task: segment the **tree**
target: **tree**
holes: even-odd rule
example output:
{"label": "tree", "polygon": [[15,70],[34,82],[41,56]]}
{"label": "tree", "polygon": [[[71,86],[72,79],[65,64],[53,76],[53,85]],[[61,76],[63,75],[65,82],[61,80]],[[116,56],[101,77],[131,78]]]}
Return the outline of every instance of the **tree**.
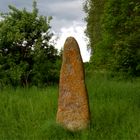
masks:
{"label": "tree", "polygon": [[[13,85],[25,85],[30,84],[28,83],[34,84],[33,82],[35,78],[39,71],[38,70],[42,67],[41,63],[50,70],[53,69],[50,65],[54,64],[59,57],[56,49],[49,42],[53,34],[50,31],[50,22],[52,18],[53,17],[48,17],[40,16],[38,13],[37,5],[35,1],[33,3],[33,8],[32,12],[28,12],[25,8],[21,10],[20,10],[13,6],[9,5],[10,12],[5,14],[1,12],[1,15],[3,19],[0,23],[0,74],[0,78],[3,83],[9,83]],[[50,74],[47,73],[42,73],[40,69],[40,77],[37,78],[40,79],[45,76]],[[36,85],[41,80],[36,81]],[[38,69],[35,67],[39,67]],[[58,66],[56,69],[58,70]]]}
{"label": "tree", "polygon": [[89,38],[90,40],[90,46],[94,47],[94,45],[100,41],[102,37],[101,21],[101,17],[103,13],[104,9],[104,6],[105,0],[86,0],[84,4],[84,11],[86,12],[87,16],[85,19],[87,23],[87,27],[86,34]]}
{"label": "tree", "polygon": [[[104,67],[114,71],[127,73],[131,75],[139,75],[140,73],[140,39],[139,41],[140,35],[140,2],[137,0],[105,0],[107,1],[102,0],[98,1],[98,4],[96,4],[96,0],[89,0],[89,4],[87,10],[87,33],[90,39],[91,46],[93,49],[93,54],[92,59],[93,63],[97,66],[104,66]],[[96,32],[95,27],[99,32],[100,30],[100,35],[96,34]],[[97,21],[95,17],[101,18]],[[99,12],[101,8],[101,14],[97,12],[98,10]],[[96,28],[96,23],[100,27]]]}
{"label": "tree", "polygon": [[136,0],[123,0],[119,1],[115,0],[111,1],[112,0],[108,0],[105,6],[105,13],[103,19],[103,27],[105,31],[105,34],[108,34],[109,36],[113,36],[114,40],[112,44],[112,48],[113,54],[112,52],[113,58],[112,62],[113,68],[113,70],[121,71],[126,72],[132,75],[136,75],[140,74],[139,63],[140,65],[140,39],[139,41],[140,35],[140,2]]}
{"label": "tree", "polygon": [[[102,49],[100,46],[101,46],[101,42],[103,39],[102,30],[101,19],[103,18],[101,18],[104,12],[104,8],[105,0],[86,0],[84,6],[84,11],[85,11],[87,15],[85,19],[85,20],[87,23],[86,35],[88,36],[89,40],[89,45],[91,48],[92,52],[92,56],[90,61],[94,63],[94,66],[103,65],[105,60],[104,54],[102,52],[104,52],[104,51],[100,51]],[[95,53],[99,51],[101,53]],[[101,56],[103,57],[100,57]]]}

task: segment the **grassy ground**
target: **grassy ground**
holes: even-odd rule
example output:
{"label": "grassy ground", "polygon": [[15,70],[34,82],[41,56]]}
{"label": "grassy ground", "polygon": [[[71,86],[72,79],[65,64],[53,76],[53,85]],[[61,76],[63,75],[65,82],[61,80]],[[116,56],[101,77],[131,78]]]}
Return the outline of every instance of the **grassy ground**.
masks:
{"label": "grassy ground", "polygon": [[86,130],[82,132],[73,133],[65,130],[59,126],[56,125],[55,120],[57,108],[58,88],[56,87],[48,87],[44,89],[39,89],[35,87],[28,89],[23,89],[19,88],[15,89],[7,88],[1,91],[0,92],[0,140],[140,140],[140,80],[136,80],[132,81],[126,80],[120,81],[109,79],[103,74],[101,75],[94,73],[92,78],[87,78],[87,86],[89,94],[91,117],[92,120],[90,130]]}

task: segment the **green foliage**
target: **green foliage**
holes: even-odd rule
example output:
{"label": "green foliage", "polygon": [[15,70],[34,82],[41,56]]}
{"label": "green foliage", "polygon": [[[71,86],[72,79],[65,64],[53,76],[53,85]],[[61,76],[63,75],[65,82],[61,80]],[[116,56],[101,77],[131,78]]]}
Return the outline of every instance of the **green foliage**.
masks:
{"label": "green foliage", "polygon": [[137,3],[139,2],[133,0],[133,1],[128,0],[126,1],[123,0],[119,1],[111,1],[109,0],[105,5],[105,13],[103,19],[103,27],[105,31],[106,34],[110,34],[110,36],[114,36],[114,41],[112,44],[112,48],[114,57],[113,62],[114,68],[118,70],[124,71],[130,74],[131,75],[135,75],[140,74],[140,72],[137,68],[140,62],[140,56],[138,52],[140,51],[140,39],[139,41],[140,35],[140,12],[139,7],[140,9],[140,3]]}
{"label": "green foliage", "polygon": [[86,34],[89,38],[90,40],[90,45],[92,50],[94,51],[95,44],[99,42],[102,38],[102,33],[101,24],[100,20],[101,22],[101,17],[103,13],[104,9],[104,6],[105,0],[86,0],[85,2],[84,9],[87,14],[87,17],[85,19],[87,23],[87,27]]}
{"label": "green foliage", "polygon": [[0,90],[0,139],[12,139],[17,140],[15,139],[45,140],[43,139],[52,140],[139,140],[140,138],[139,132],[140,132],[140,97],[140,79],[133,79],[133,81],[120,81],[113,79],[109,78],[104,72],[100,73],[98,72],[94,72],[89,74],[86,80],[87,87],[89,95],[90,108],[91,114],[91,125],[90,130],[82,131],[74,133],[65,130],[56,124],[57,101],[58,97],[58,90],[57,86],[47,87],[44,89],[40,89],[35,87],[29,88],[17,88],[15,89],[6,87],[2,90]]}
{"label": "green foliage", "polygon": [[[89,36],[92,49],[93,49],[93,53],[92,60],[95,66],[104,67],[114,71],[127,73],[129,75],[140,75],[139,65],[140,63],[140,9],[140,5],[139,1],[135,0],[109,0],[105,1],[103,0],[99,1],[93,0],[89,0],[89,5],[86,12],[87,12],[87,35]],[[97,16],[99,20],[95,20]],[[97,34],[97,29],[100,34]],[[101,9],[101,13],[97,12],[98,11],[100,11]],[[100,26],[98,27],[98,29],[96,25]]]}
{"label": "green foliage", "polygon": [[[33,4],[33,8],[32,12],[28,12],[26,9],[20,10],[15,7],[10,5],[9,8],[9,13],[5,14],[1,13],[2,18],[4,19],[0,21],[0,77],[1,81],[0,82],[3,84],[12,84],[13,86],[18,85],[23,85],[34,84],[39,85],[46,84],[49,82],[54,82],[58,81],[59,73],[58,73],[60,65],[60,58],[56,49],[49,42],[53,34],[51,33],[50,32],[50,23],[51,17],[47,17],[41,16],[38,14],[38,10],[36,6],[36,2],[34,0]],[[46,77],[47,80],[44,80],[44,77]],[[51,77],[51,79],[49,78],[48,77]]]}

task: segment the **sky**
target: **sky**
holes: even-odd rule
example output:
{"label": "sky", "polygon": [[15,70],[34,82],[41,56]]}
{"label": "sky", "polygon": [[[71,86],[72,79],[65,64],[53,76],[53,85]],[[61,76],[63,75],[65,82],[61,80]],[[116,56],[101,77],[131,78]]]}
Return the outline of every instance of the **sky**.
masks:
{"label": "sky", "polygon": [[[86,24],[84,20],[85,16],[85,14],[83,10],[83,4],[84,0],[37,0],[37,6],[39,10],[39,14],[46,16],[52,16],[53,18],[51,22],[52,32],[54,33],[54,37],[51,39],[57,39],[55,46],[59,51],[63,46],[65,41],[68,36],[72,36],[75,37],[80,47],[81,54],[84,62],[89,61],[90,57],[90,50],[87,49],[88,38],[86,37],[84,32],[86,28]],[[0,0],[0,12],[7,12],[8,10],[8,5],[13,5],[20,9],[25,7],[27,10],[31,10],[32,8],[32,0]]]}

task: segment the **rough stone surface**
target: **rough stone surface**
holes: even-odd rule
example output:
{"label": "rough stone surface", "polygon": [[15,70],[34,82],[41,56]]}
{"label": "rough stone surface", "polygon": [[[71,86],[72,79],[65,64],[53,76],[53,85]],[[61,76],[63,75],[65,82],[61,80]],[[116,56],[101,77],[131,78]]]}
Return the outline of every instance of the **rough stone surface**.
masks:
{"label": "rough stone surface", "polygon": [[56,119],[57,123],[61,124],[65,128],[72,131],[84,129],[88,127],[90,120],[89,105],[88,101],[88,97],[86,88],[85,84],[84,69],[83,64],[79,48],[77,41],[72,37],[68,37],[64,45],[63,58],[63,60],[60,75],[59,91],[58,108],[57,115]]}

